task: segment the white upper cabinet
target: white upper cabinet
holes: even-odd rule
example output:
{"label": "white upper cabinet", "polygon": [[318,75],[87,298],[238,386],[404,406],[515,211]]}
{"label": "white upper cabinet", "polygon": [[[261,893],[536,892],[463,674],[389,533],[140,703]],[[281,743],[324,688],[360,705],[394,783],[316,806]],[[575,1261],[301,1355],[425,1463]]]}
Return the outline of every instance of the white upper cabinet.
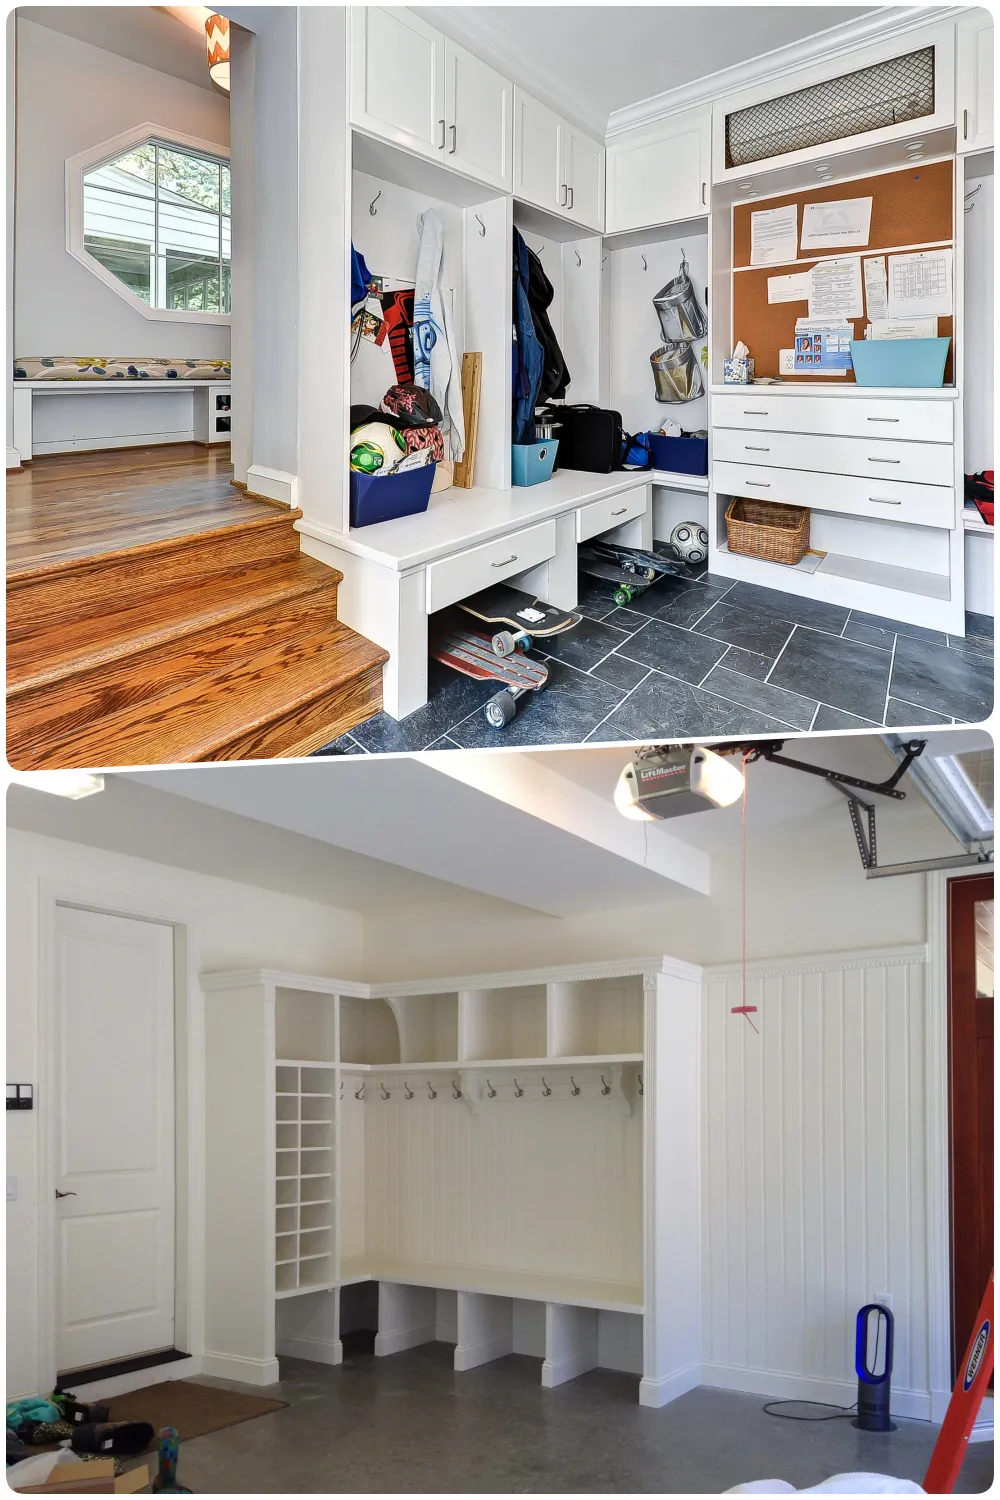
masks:
{"label": "white upper cabinet", "polygon": [[514,195],[521,200],[597,231],[603,230],[604,221],[604,146],[515,86],[514,139]]}
{"label": "white upper cabinet", "polygon": [[642,126],[612,138],[607,148],[606,233],[614,233],[691,219],[708,214],[711,125],[710,109],[690,110],[650,126]]}
{"label": "white upper cabinet", "polygon": [[446,132],[445,161],[457,169],[508,192],[512,190],[513,108],[513,87],[510,82],[476,57],[447,39],[445,45],[445,110]]}
{"label": "white upper cabinet", "polygon": [[350,8],[351,32],[351,122],[399,145],[429,157],[443,158],[446,148],[445,85],[445,43],[442,35],[409,10],[359,6]]}
{"label": "white upper cabinet", "polygon": [[960,153],[986,150],[993,148],[993,24],[991,15],[985,10],[976,10],[960,17],[957,23],[957,125],[958,149]]}

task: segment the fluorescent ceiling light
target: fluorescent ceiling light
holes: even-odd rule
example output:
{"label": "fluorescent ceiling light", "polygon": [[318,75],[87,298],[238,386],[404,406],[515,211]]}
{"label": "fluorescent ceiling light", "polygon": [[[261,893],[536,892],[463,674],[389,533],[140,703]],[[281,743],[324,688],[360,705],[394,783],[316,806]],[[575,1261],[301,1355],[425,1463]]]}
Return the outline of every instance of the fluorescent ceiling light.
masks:
{"label": "fluorescent ceiling light", "polygon": [[9,778],[13,783],[75,800],[104,791],[104,775],[70,770],[29,772],[9,771]]}

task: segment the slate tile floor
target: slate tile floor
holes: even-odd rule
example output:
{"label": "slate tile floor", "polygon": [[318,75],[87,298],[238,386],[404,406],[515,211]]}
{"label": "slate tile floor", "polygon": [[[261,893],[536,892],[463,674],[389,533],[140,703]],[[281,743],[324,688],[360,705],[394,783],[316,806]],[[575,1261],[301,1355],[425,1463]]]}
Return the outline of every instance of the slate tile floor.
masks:
{"label": "slate tile floor", "polygon": [[551,672],[546,689],[520,699],[515,720],[499,733],[488,726],[481,709],[499,685],[469,680],[434,662],[430,663],[428,703],[400,722],[381,713],[317,752],[319,756],[431,749],[501,747],[881,727],[912,727],[984,721],[991,713],[993,690],[993,618],[969,613],[965,639],[677,566],[677,574],[658,582],[627,608],[617,608],[599,581],[580,578],[580,626],[542,645]]}

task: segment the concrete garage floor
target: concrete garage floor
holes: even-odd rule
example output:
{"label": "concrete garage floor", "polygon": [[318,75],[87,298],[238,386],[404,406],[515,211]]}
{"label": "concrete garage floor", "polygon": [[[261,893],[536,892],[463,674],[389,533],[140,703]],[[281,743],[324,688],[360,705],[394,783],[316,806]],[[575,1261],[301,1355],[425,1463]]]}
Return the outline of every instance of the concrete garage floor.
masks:
{"label": "concrete garage floor", "polygon": [[[448,1492],[498,1492],[717,1493],[749,1479],[780,1477],[802,1489],[840,1471],[870,1470],[921,1481],[937,1430],[920,1422],[900,1422],[898,1432],[881,1437],[858,1432],[847,1419],[808,1424],[772,1418],[762,1412],[762,1398],[701,1388],[657,1412],[637,1406],[635,1378],[597,1370],[550,1392],[539,1387],[539,1361],[515,1355],[463,1374],[454,1374],[450,1346],[434,1343],[388,1358],[361,1355],[336,1368],[282,1358],[283,1381],[267,1391],[290,1402],[288,1409],[182,1444],[179,1480],[197,1493]],[[984,1442],[970,1448],[956,1491],[982,1494],[993,1482],[993,1445]],[[203,1383],[250,1389],[205,1377]]]}

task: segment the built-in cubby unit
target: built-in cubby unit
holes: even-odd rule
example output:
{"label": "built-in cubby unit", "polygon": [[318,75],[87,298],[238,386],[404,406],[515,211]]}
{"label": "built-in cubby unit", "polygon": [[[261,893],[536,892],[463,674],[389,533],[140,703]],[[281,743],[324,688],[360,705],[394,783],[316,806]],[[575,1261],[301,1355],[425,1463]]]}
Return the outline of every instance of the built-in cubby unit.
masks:
{"label": "built-in cubby unit", "polygon": [[[695,1130],[699,972],[669,959],[372,986],[265,972],[206,974],[209,1347],[213,1374],[230,1370],[265,1384],[277,1377],[277,1353],[339,1362],[339,1289],[378,1283],[377,1354],[385,1355],[433,1338],[455,1343],[455,1369],[465,1370],[512,1351],[537,1355],[543,1385],[554,1385],[600,1363],[641,1374],[640,1400],[657,1406],[684,1387],[695,1326],[670,1279],[670,1268],[697,1235],[697,1187],[683,1143]],[[283,1039],[296,1038],[306,1057],[277,1055],[278,1028]]]}

